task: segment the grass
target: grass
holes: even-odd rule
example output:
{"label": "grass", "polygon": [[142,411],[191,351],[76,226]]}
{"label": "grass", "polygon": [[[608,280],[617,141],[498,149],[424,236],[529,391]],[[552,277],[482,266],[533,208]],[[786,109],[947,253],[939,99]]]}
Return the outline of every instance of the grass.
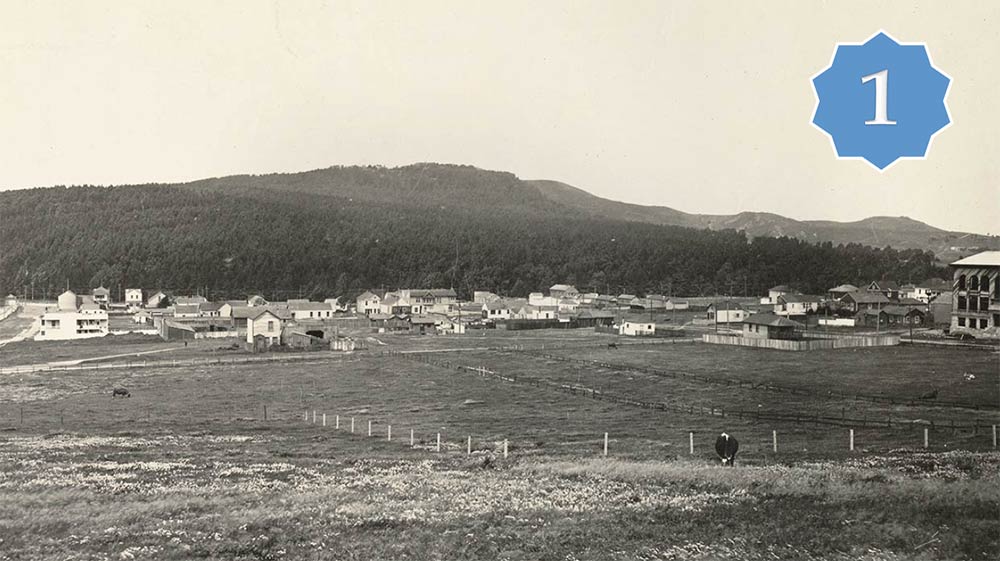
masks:
{"label": "grass", "polygon": [[[741,419],[668,414],[488,379],[403,358],[319,353],[329,360],[36,373],[0,379],[0,559],[776,559],[989,559],[1000,547],[1000,454],[991,450],[988,435],[934,430],[931,451],[921,450],[921,433],[910,429],[857,430],[858,452],[847,452],[846,430],[796,423],[768,424]],[[786,374],[781,383],[801,383],[822,370],[828,388],[854,385],[866,363],[884,366],[866,372],[868,382],[894,388],[908,364],[917,380],[932,378],[919,365],[951,362],[986,373],[991,355],[977,351],[900,347],[918,354],[818,355],[749,352],[719,355],[698,344],[591,349],[606,338],[555,329],[532,335],[552,345],[577,345],[560,353],[640,364],[669,364],[715,375],[768,376],[772,370]],[[765,400],[765,405],[797,408],[836,407],[822,398],[753,392],[723,394],[730,389],[546,361],[523,354],[469,351],[431,354],[437,359],[571,381],[602,382],[627,395],[688,400]],[[473,346],[467,338],[380,336],[389,348],[438,349]],[[723,429],[741,438],[739,468],[718,468],[709,442]],[[485,346],[534,340],[522,332],[484,335]],[[301,420],[314,411],[327,414],[327,427]],[[110,399],[113,386],[127,386],[133,398]],[[610,456],[601,457],[602,433],[610,432]],[[779,431],[780,452],[770,451],[771,429]],[[696,454],[687,454],[688,431],[696,433]],[[435,434],[443,437],[443,452],[434,452]],[[961,388],[953,394],[964,400],[977,397]],[[473,436],[473,455],[465,454],[466,436]],[[503,440],[509,441],[510,458],[501,457]],[[412,428],[418,446],[407,445]],[[375,437],[364,436],[371,420]],[[356,433],[347,431],[353,415]]]}

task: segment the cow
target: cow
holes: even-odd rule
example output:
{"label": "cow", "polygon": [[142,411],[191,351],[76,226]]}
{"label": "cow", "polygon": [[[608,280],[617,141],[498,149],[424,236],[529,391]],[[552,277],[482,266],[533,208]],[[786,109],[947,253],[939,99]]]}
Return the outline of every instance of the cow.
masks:
{"label": "cow", "polygon": [[721,459],[722,465],[731,467],[735,465],[735,459],[739,445],[736,438],[724,432],[717,438],[715,445],[716,452]]}
{"label": "cow", "polygon": [[120,396],[126,398],[130,397],[131,395],[127,389],[119,387],[115,387],[112,392],[112,398]]}
{"label": "cow", "polygon": [[617,349],[618,347],[617,343],[615,342],[610,342],[612,343],[608,343],[607,345],[609,349]]}
{"label": "cow", "polygon": [[919,399],[924,400],[932,400],[937,398],[938,394],[938,390],[934,389],[933,391],[927,392],[919,396]]}

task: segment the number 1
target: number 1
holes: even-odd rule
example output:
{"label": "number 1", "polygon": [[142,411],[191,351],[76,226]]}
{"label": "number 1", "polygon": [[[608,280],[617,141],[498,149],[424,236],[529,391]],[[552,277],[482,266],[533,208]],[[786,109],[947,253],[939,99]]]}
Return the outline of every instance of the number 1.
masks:
{"label": "number 1", "polygon": [[884,69],[878,72],[862,77],[861,82],[866,83],[874,79],[876,91],[875,100],[875,115],[874,119],[865,121],[865,125],[895,125],[897,121],[892,121],[888,120],[887,111],[887,100],[888,70]]}

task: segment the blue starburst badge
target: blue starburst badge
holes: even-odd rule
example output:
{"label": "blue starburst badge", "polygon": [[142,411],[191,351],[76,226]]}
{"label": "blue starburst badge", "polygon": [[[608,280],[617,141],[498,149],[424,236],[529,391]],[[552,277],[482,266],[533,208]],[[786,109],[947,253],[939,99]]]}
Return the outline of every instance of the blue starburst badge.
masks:
{"label": "blue starburst badge", "polygon": [[933,66],[925,44],[901,44],[881,30],[862,44],[837,44],[830,66],[811,79],[818,99],[812,123],[831,137],[838,158],[862,158],[881,171],[901,158],[924,158],[934,135],[952,123],[945,102],[951,79]]}

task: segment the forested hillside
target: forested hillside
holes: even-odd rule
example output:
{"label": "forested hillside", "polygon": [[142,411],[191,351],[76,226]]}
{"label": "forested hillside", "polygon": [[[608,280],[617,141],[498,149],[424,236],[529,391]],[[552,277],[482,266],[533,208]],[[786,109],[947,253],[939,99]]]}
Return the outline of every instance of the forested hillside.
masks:
{"label": "forested hillside", "polygon": [[821,292],[836,284],[882,278],[904,281],[943,275],[930,252],[871,248],[859,245],[811,244],[792,238],[749,238],[733,230],[714,231],[605,219],[562,207],[512,175],[459,166],[426,165],[403,168],[336,168],[303,174],[234,177],[179,185],[53,188],[0,192],[0,291],[21,293],[22,287],[33,284],[37,293],[71,287],[131,287],[211,290],[212,296],[240,296],[253,291],[280,297],[296,295],[315,297],[349,295],[368,287],[451,286],[468,296],[475,288],[522,296],[561,281],[603,292],[656,292],[681,295],[758,294],[775,284],[789,284],[807,292]]}

